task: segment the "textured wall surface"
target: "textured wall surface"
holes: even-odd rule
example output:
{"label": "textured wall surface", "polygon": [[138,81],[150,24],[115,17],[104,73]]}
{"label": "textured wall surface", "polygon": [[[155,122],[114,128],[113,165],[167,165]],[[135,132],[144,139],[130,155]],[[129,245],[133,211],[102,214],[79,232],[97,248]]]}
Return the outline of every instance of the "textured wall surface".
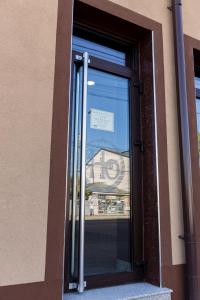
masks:
{"label": "textured wall surface", "polygon": [[179,144],[178,141],[178,133],[176,97],[175,74],[175,64],[174,59],[173,38],[172,14],[167,7],[171,5],[171,0],[156,0],[152,2],[151,0],[110,0],[116,3],[152,19],[162,24],[163,30],[164,59],[165,77],[166,110],[167,118],[167,128],[168,150],[169,187],[170,199],[171,226],[172,238],[172,246],[173,264],[180,264],[185,262],[184,246],[182,241],[177,236],[183,233],[183,226],[182,203],[180,169]]}
{"label": "textured wall surface", "polygon": [[183,25],[184,29],[184,33],[190,36],[199,40],[200,40],[200,20],[199,16],[200,6],[200,1],[198,0],[183,0],[183,19],[184,23]]}
{"label": "textured wall surface", "polygon": [[0,155],[0,285],[7,285],[39,281],[44,281],[46,246],[47,213],[48,205],[49,166],[52,111],[55,47],[57,14],[57,0],[40,0],[36,1],[28,0],[0,0],[0,110],[0,138],[1,142]]}

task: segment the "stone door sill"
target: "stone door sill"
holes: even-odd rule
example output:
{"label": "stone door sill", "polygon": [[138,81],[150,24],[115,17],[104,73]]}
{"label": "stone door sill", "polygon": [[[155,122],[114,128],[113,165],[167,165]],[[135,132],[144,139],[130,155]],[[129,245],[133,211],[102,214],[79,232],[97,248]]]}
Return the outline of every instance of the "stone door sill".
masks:
{"label": "stone door sill", "polygon": [[150,300],[171,300],[171,296],[172,290],[166,288],[162,288],[146,283],[137,283],[133,284],[129,284],[123,285],[104,288],[95,289],[91,290],[86,290],[84,293],[80,294],[76,292],[72,293],[64,294],[63,299],[64,300],[120,300],[132,300],[136,299],[141,300],[145,299]]}

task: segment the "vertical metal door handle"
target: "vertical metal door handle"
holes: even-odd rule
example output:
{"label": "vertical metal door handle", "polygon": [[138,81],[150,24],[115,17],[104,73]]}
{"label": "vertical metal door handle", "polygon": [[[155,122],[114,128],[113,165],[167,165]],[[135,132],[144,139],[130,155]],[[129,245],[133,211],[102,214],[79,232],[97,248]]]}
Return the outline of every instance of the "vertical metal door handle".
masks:
{"label": "vertical metal door handle", "polygon": [[77,175],[78,155],[78,138],[79,126],[78,128],[79,122],[79,113],[80,99],[79,101],[80,93],[80,71],[78,68],[76,76],[76,86],[75,107],[75,114],[74,135],[74,147],[73,168],[73,186],[72,213],[72,229],[71,250],[71,276],[74,277],[75,275],[75,250],[76,230],[76,213],[77,193]]}
{"label": "vertical metal door handle", "polygon": [[84,254],[85,222],[85,195],[86,173],[86,138],[87,106],[87,93],[88,71],[88,62],[89,56],[87,52],[84,52],[83,57],[83,82],[82,115],[82,121],[81,142],[81,180],[80,201],[80,225],[79,258],[79,279],[78,290],[81,294],[84,290]]}

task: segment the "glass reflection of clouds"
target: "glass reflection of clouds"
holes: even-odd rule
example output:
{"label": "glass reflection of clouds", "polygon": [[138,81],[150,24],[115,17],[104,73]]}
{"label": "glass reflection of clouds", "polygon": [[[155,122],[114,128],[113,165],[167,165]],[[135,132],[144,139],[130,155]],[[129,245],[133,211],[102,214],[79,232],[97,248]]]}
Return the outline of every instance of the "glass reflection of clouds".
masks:
{"label": "glass reflection of clouds", "polygon": [[90,118],[88,118],[87,145],[87,159],[90,159],[98,149],[103,147],[112,149],[121,152],[129,150],[129,83],[128,79],[124,78],[111,74],[103,72],[93,69],[89,69],[88,81],[92,81],[96,83],[92,87],[88,86],[88,114],[90,114],[92,108],[104,111],[111,112],[114,114],[114,132],[94,129],[90,128]]}

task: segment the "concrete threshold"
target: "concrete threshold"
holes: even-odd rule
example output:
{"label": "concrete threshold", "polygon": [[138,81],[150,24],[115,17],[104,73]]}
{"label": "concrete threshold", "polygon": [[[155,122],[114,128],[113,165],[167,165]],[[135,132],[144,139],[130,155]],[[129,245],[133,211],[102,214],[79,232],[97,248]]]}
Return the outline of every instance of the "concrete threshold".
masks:
{"label": "concrete threshold", "polygon": [[167,288],[160,288],[156,286],[146,283],[137,283],[133,284],[129,284],[123,285],[104,288],[95,289],[91,290],[86,290],[84,293],[80,294],[76,292],[67,294],[64,295],[63,300],[135,300],[133,299],[143,300],[147,299],[148,300],[171,300],[171,296],[172,290],[171,290]]}

